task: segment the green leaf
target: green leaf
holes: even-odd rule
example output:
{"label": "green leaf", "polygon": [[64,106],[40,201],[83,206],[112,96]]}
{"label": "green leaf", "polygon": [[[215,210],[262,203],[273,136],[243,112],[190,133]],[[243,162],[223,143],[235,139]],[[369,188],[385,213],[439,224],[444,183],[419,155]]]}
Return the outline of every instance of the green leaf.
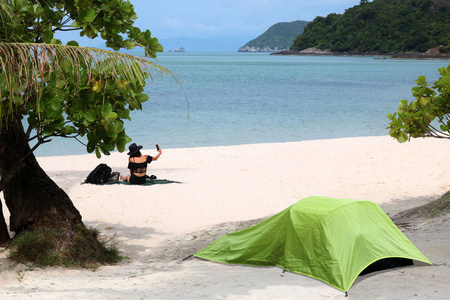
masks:
{"label": "green leaf", "polygon": [[126,144],[127,144],[133,140],[128,136],[126,135],[124,131],[122,131],[119,135],[116,141],[116,145],[119,152],[124,152],[125,150]]}
{"label": "green leaf", "polygon": [[429,103],[429,102],[428,98],[424,97],[419,97],[419,98],[418,100],[420,105],[425,106]]}
{"label": "green leaf", "polygon": [[112,112],[112,107],[111,103],[108,102],[106,103],[102,106],[102,115],[105,116],[109,113]]}
{"label": "green leaf", "polygon": [[123,40],[122,47],[123,47],[127,49],[133,49],[136,45],[135,43],[129,40],[125,40],[124,42]]}
{"label": "green leaf", "polygon": [[127,13],[129,13],[133,11],[133,9],[132,5],[128,2],[123,2],[122,5],[120,5],[119,9]]}
{"label": "green leaf", "polygon": [[138,38],[141,33],[141,30],[139,29],[140,28],[134,27],[130,30],[130,37],[134,38]]}
{"label": "green leaf", "polygon": [[117,8],[118,4],[118,1],[116,0],[110,0],[108,4],[109,8],[113,9]]}
{"label": "green leaf", "polygon": [[64,127],[64,130],[65,134],[69,135],[75,133],[76,131],[75,127],[67,125],[67,126]]}
{"label": "green leaf", "polygon": [[99,148],[100,147],[95,147],[95,152],[96,156],[98,159],[101,158],[101,154]]}
{"label": "green leaf", "polygon": [[147,94],[140,94],[135,97],[137,101],[141,102],[142,103],[148,101],[149,98]]}
{"label": "green leaf", "polygon": [[94,109],[90,109],[85,113],[84,117],[86,120],[87,121],[90,123],[94,122],[96,119],[96,114]]}
{"label": "green leaf", "polygon": [[74,41],[69,41],[67,44],[67,45],[72,46],[79,46],[78,42],[73,40]]}
{"label": "green leaf", "polygon": [[70,26],[76,28],[81,28],[82,26],[81,27],[81,22],[78,21],[78,20],[74,20],[76,21],[72,22]]}
{"label": "green leaf", "polygon": [[163,46],[160,44],[158,44],[155,49],[155,52],[163,52],[164,50]]}
{"label": "green leaf", "polygon": [[90,8],[91,9],[81,11],[80,14],[80,20],[87,23],[90,23],[94,21],[97,15],[96,11],[95,10]]}
{"label": "green leaf", "polygon": [[116,140],[118,138],[118,134],[113,132],[106,132],[106,133],[105,135],[109,138],[113,140]]}
{"label": "green leaf", "polygon": [[16,0],[12,1],[12,2],[14,9],[15,10],[20,11],[22,9],[23,5],[23,1],[21,0]]}
{"label": "green leaf", "polygon": [[408,106],[408,101],[406,100],[401,100],[399,103],[399,110],[402,109],[407,108]]}
{"label": "green leaf", "polygon": [[[44,12],[45,18],[46,18],[52,21],[52,23],[57,23],[59,20],[60,15],[51,9],[47,6],[45,7],[44,8]],[[54,25],[58,26],[58,24],[56,24]]]}
{"label": "green leaf", "polygon": [[104,154],[109,155],[111,150],[112,151],[113,151],[115,146],[113,145],[115,144],[104,143],[100,143],[99,147],[98,147]]}
{"label": "green leaf", "polygon": [[46,31],[45,31],[42,37],[43,37],[43,41],[46,43],[51,43],[51,41],[53,38],[53,32],[50,30]]}
{"label": "green leaf", "polygon": [[118,115],[120,119],[124,119],[131,120],[129,113],[130,115],[130,111],[127,109],[124,110],[119,112]]}
{"label": "green leaf", "polygon": [[118,115],[118,114],[114,112],[110,112],[108,113],[104,116],[107,122],[109,122],[113,120],[117,119]]}
{"label": "green leaf", "polygon": [[424,76],[419,76],[419,77],[416,81],[417,84],[420,85],[426,84],[426,77]]}
{"label": "green leaf", "polygon": [[408,141],[408,135],[404,132],[400,132],[400,136],[397,137],[398,142],[403,143],[407,141]]}
{"label": "green leaf", "polygon": [[52,99],[52,100],[48,102],[49,107],[54,111],[58,111],[62,109],[61,105],[58,100],[57,97],[56,99]]}
{"label": "green leaf", "polygon": [[78,8],[81,9],[85,9],[89,7],[91,4],[92,6],[92,1],[90,0],[80,0],[76,1],[78,3],[76,3]]}
{"label": "green leaf", "polygon": [[33,5],[33,9],[34,17],[36,18],[40,17],[44,14],[44,10],[41,5],[37,4],[35,4]]}

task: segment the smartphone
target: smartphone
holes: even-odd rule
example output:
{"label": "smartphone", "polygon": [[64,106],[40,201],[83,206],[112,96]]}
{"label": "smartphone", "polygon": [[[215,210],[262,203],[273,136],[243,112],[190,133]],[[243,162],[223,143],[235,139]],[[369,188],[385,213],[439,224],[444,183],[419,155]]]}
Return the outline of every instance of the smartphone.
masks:
{"label": "smartphone", "polygon": [[160,149],[158,144],[156,144],[156,148],[158,152]]}

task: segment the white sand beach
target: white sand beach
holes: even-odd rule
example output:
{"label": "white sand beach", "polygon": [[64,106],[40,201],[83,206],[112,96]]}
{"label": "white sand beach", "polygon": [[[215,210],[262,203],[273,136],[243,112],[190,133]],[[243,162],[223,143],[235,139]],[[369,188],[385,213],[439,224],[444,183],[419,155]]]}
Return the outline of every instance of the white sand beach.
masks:
{"label": "white sand beach", "polygon": [[[245,227],[277,213],[303,198],[314,195],[341,198],[363,199],[375,202],[391,217],[404,210],[435,200],[450,189],[450,141],[442,139],[416,139],[402,145],[388,136],[349,138],[285,143],[179,149],[164,149],[161,157],[150,165],[148,173],[158,177],[154,185],[145,186],[80,184],[98,163],[106,163],[115,171],[127,173],[127,153],[117,153],[97,159],[94,155],[47,157],[38,158],[42,167],[56,183],[66,191],[81,214],[86,225],[97,228],[115,243],[128,260],[119,265],[102,267],[95,271],[57,268],[33,269],[23,265],[14,266],[6,258],[6,251],[0,250],[0,299],[265,299],[344,299],[344,293],[320,281],[274,267],[265,268],[222,264],[191,258],[184,261],[180,259],[191,255],[224,234]],[[413,266],[373,273],[358,278],[348,292],[349,299],[450,299],[450,215],[435,219],[416,220],[401,230],[434,265],[417,263]],[[155,155],[154,145],[144,145],[143,154]]]}

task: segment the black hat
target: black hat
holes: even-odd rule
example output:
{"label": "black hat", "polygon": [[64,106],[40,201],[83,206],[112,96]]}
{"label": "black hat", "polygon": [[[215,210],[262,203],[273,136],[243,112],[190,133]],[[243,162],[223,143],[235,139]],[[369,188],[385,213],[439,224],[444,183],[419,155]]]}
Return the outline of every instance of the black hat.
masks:
{"label": "black hat", "polygon": [[144,146],[138,146],[134,143],[133,143],[129,146],[129,150],[128,155],[132,156],[133,155],[134,155],[140,151],[143,147]]}

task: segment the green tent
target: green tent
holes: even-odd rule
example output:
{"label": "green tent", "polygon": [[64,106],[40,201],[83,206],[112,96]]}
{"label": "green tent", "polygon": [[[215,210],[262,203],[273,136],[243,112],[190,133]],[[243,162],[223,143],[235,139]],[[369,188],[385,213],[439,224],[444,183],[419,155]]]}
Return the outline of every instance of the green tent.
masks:
{"label": "green tent", "polygon": [[224,263],[263,266],[279,266],[286,270],[309,276],[323,281],[343,291],[347,292],[358,275],[371,265],[384,259],[395,258],[421,261],[427,263],[432,264],[408,239],[396,226],[377,204],[369,201],[361,200],[338,199],[314,196],[303,199],[283,211],[264,221],[251,227],[225,235],[193,255],[205,259]]}

